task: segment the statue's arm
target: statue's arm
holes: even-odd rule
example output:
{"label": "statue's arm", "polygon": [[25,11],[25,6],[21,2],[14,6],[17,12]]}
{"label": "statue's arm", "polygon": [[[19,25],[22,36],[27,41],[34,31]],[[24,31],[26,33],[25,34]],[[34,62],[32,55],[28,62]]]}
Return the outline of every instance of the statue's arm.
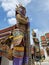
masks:
{"label": "statue's arm", "polygon": [[27,21],[28,23],[27,17],[23,17],[19,14],[18,13],[16,17],[17,19],[20,23],[27,24]]}

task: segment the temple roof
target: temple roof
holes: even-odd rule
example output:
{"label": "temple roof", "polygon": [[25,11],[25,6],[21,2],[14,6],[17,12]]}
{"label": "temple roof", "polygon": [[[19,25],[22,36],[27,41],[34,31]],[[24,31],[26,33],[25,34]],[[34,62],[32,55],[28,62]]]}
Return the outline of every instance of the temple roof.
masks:
{"label": "temple roof", "polygon": [[12,26],[2,30],[0,30],[0,40],[3,39],[7,38],[7,36],[11,35],[11,31],[19,27],[16,26],[18,25],[14,25]]}
{"label": "temple roof", "polygon": [[0,30],[0,34],[10,31],[12,31],[12,30],[17,28],[17,25],[14,25],[12,26],[2,30]]}

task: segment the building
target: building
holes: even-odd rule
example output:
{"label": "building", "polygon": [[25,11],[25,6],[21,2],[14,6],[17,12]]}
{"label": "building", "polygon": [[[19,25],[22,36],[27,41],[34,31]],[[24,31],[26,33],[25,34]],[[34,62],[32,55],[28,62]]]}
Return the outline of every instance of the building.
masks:
{"label": "building", "polygon": [[48,58],[49,56],[49,33],[45,33],[45,35],[43,36],[41,36],[41,44],[44,50],[45,58]]}
{"label": "building", "polygon": [[47,46],[46,36],[45,38],[45,36],[41,36],[41,45],[44,46],[42,47]]}

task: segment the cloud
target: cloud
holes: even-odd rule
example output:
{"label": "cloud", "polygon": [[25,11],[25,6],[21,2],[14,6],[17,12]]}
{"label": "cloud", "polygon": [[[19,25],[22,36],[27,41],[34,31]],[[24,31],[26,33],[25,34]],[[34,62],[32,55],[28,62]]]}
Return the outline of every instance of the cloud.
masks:
{"label": "cloud", "polygon": [[9,20],[8,18],[8,22],[10,25],[14,25],[18,23],[17,22],[15,18],[10,18]]}
{"label": "cloud", "polygon": [[25,6],[32,1],[30,0],[4,0],[3,2],[2,0],[2,5],[1,5],[4,9],[6,11],[11,10],[15,10],[16,6],[16,4],[19,5],[17,4],[21,4]]}
{"label": "cloud", "polygon": [[1,5],[5,11],[14,10],[15,10],[16,7],[16,3],[14,2],[2,2],[2,5]]}
{"label": "cloud", "polygon": [[[16,5],[21,4],[25,6],[32,1],[30,0],[0,0],[1,3],[2,1],[1,6],[4,10],[5,12],[6,10],[7,14],[9,24],[13,25],[13,24],[17,23],[12,21],[16,21],[15,18],[12,18],[15,17],[15,11]],[[11,18],[13,19],[9,18],[9,17],[13,17]],[[11,22],[12,22],[12,23],[11,24]]]}
{"label": "cloud", "polygon": [[7,17],[14,17],[15,15],[15,11],[13,9],[11,12],[11,10],[7,12]]}

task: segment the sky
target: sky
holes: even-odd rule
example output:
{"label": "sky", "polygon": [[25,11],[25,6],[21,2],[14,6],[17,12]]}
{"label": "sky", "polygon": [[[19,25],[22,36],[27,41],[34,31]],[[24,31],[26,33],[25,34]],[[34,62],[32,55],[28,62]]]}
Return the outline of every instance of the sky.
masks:
{"label": "sky", "polygon": [[[16,23],[15,13],[16,3],[17,5],[21,3],[25,8],[26,6],[26,12],[27,10],[26,14],[29,18],[30,26],[30,36],[32,39],[32,29],[34,29],[34,31],[38,34],[36,35],[40,36],[46,33],[47,32],[49,32],[49,0],[0,0],[0,30],[11,26],[16,24],[17,22]],[[31,45],[33,43],[31,38]]]}

